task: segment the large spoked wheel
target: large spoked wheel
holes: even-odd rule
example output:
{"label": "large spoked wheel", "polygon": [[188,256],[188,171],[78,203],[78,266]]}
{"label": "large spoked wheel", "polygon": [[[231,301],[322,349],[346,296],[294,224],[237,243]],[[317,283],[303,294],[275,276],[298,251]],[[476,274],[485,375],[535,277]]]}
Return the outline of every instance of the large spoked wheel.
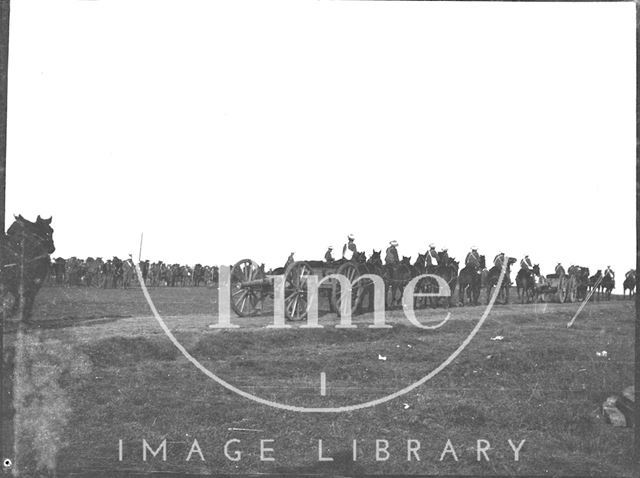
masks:
{"label": "large spoked wheel", "polygon": [[567,289],[568,283],[567,278],[564,274],[558,278],[557,293],[557,298],[559,303],[564,303],[566,299],[567,295]]}
{"label": "large spoked wheel", "polygon": [[285,316],[288,320],[295,321],[305,320],[308,312],[308,306],[307,283],[305,277],[313,274],[311,267],[305,262],[300,261],[290,264],[285,271]]}
{"label": "large spoked wheel", "polygon": [[567,285],[567,289],[566,302],[575,302],[577,297],[576,298],[577,292],[577,284],[576,279],[574,275],[571,275],[568,279]]}
{"label": "large spoked wheel", "polygon": [[[346,262],[337,269],[336,273],[343,275],[351,282],[352,286],[350,302],[351,302],[351,315],[355,314],[359,305],[362,293],[362,284],[359,282],[354,285],[354,280],[361,275],[356,264],[350,262]],[[331,298],[333,307],[339,317],[341,314],[343,300],[348,300],[341,288],[339,282],[335,280],[332,286],[332,293]]]}
{"label": "large spoked wheel", "polygon": [[265,279],[265,272],[250,259],[243,259],[234,265],[231,272],[231,306],[234,312],[240,317],[251,316],[259,312],[262,308],[262,304],[264,299],[263,286],[260,282]]}

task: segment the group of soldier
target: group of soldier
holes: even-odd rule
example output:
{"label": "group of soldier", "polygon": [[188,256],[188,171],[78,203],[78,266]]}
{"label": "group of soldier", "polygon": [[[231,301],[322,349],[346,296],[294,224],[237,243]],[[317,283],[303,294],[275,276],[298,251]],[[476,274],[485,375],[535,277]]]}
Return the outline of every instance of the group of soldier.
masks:
{"label": "group of soldier", "polygon": [[[438,252],[433,242],[424,256],[428,267],[437,266],[448,260],[448,250],[445,246]],[[473,270],[478,271],[482,270],[482,263],[480,254],[477,246],[472,246],[465,258],[465,266]],[[392,240],[386,250],[384,261],[385,265],[393,267],[400,263],[400,257],[398,251],[398,241]],[[347,241],[343,246],[341,259],[345,260],[351,260],[358,251],[353,234],[348,234]],[[529,274],[534,273],[534,263],[529,255],[525,254],[520,261],[520,268]],[[571,264],[567,272],[561,262],[558,262],[555,267],[555,274],[559,276],[572,273],[574,268],[579,266]],[[506,256],[504,252],[500,251],[493,259],[493,265],[498,268],[502,269]],[[324,256],[324,260],[330,263],[336,260],[333,255],[333,247],[329,246]],[[604,271],[603,275],[608,276],[615,280],[615,273],[609,264]],[[294,261],[293,252],[289,256],[285,267]],[[631,273],[636,271],[628,271],[627,276]]]}
{"label": "group of soldier", "polygon": [[[59,257],[54,260],[49,268],[48,280],[50,284],[69,286],[81,286],[103,288],[127,288],[135,285],[135,267],[132,258],[123,260],[115,256],[111,259],[105,260],[99,257],[83,259],[73,257],[66,259]],[[193,267],[180,264],[167,264],[161,261],[151,263],[146,260],[139,263],[141,273],[146,285],[155,287],[162,286],[176,287],[181,286],[195,286],[212,284],[218,281],[218,267],[197,264]]]}

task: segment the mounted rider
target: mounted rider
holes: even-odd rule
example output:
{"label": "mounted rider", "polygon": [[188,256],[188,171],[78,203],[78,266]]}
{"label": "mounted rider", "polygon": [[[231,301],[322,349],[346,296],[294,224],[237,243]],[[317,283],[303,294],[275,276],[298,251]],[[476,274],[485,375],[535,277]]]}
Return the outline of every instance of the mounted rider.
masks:
{"label": "mounted rider", "polygon": [[440,266],[446,266],[449,264],[449,260],[448,249],[447,247],[443,247],[441,250],[440,255]]}
{"label": "mounted rider", "polygon": [[529,257],[529,255],[525,255],[523,259],[520,262],[520,264],[521,268],[530,273],[533,271],[533,265],[531,260]]}
{"label": "mounted rider", "polygon": [[400,263],[399,257],[397,249],[398,243],[394,240],[390,241],[390,246],[386,249],[385,262],[386,265],[395,266]]}
{"label": "mounted rider", "polygon": [[469,267],[476,272],[481,272],[481,263],[479,254],[476,246],[472,246],[470,251],[467,255],[465,259],[465,266]]}
{"label": "mounted rider", "polygon": [[606,276],[608,275],[613,279],[615,279],[615,274],[613,270],[612,270],[610,265],[608,265],[604,272],[605,277]]}
{"label": "mounted rider", "polygon": [[354,234],[348,234],[348,242],[344,244],[342,252],[342,258],[348,260],[353,259],[355,255],[358,251],[354,241],[355,239]]}
{"label": "mounted rider", "polygon": [[631,269],[625,274],[625,278],[633,277],[635,279],[636,272],[635,269]]}
{"label": "mounted rider", "polygon": [[494,258],[493,262],[495,267],[496,267],[501,270],[503,266],[505,258],[505,253],[503,252],[499,252]]}
{"label": "mounted rider", "polygon": [[329,246],[324,256],[325,261],[329,263],[334,262],[335,259],[333,258],[332,253],[333,247],[331,246]]}
{"label": "mounted rider", "polygon": [[429,246],[429,249],[425,255],[426,263],[427,268],[431,268],[439,266],[438,255],[436,251],[435,246],[432,242]]}
{"label": "mounted rider", "polygon": [[559,261],[555,268],[555,274],[559,277],[566,275],[565,269],[564,268],[561,263]]}

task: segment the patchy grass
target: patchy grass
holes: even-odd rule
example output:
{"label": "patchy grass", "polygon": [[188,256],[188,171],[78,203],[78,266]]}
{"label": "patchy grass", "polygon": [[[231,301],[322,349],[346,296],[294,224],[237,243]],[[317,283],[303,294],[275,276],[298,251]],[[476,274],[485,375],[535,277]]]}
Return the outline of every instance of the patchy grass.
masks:
{"label": "patchy grass", "polygon": [[[133,292],[99,291],[69,297],[69,289],[49,289],[37,304],[44,321],[65,315],[112,313],[135,316],[115,323],[37,332],[42,348],[61,343],[87,366],[69,374],[70,363],[56,361],[56,398],[68,409],[55,462],[59,472],[106,469],[119,470],[236,473],[414,474],[632,476],[633,429],[613,428],[602,420],[599,407],[604,399],[634,382],[633,303],[618,301],[588,305],[572,329],[565,328],[578,304],[538,306],[505,305],[496,309],[465,350],[432,380],[399,398],[371,408],[341,414],[302,414],[268,407],[237,396],[203,375],[178,352],[154,322],[134,318],[149,313]],[[274,330],[255,327],[218,331],[193,326],[196,313],[211,314],[211,290],[155,289],[161,313],[179,316],[182,309],[189,315],[170,322],[182,344],[205,366],[238,387],[262,397],[289,404],[316,407],[359,403],[392,393],[425,376],[455,350],[472,329],[484,308],[451,309],[455,317],[441,329],[425,331],[395,321],[392,329],[303,329]],[[167,439],[167,462],[157,457],[142,461],[142,438],[155,447]],[[260,461],[260,439],[273,439],[275,462]],[[233,438],[241,441],[232,446],[243,454],[237,463],[224,457],[223,444]],[[18,456],[19,469],[30,471],[37,467],[37,453]],[[389,441],[389,460],[376,462],[376,439]],[[490,441],[489,461],[477,461],[477,443],[481,439]],[[407,439],[420,440],[419,461],[407,459]],[[197,454],[185,461],[194,438],[198,440],[206,461],[202,462]],[[508,442],[526,440],[518,462]],[[449,455],[439,461],[448,439],[453,444],[459,461]],[[323,454],[335,458],[332,462],[318,462],[318,439],[323,440]],[[320,396],[320,371],[327,376],[327,396]],[[123,462],[118,461],[118,439],[124,442]],[[352,460],[353,439],[357,440],[358,459]],[[601,350],[609,351],[606,359],[595,355]],[[358,320],[372,322],[369,315]],[[504,340],[490,340],[501,334]]]}

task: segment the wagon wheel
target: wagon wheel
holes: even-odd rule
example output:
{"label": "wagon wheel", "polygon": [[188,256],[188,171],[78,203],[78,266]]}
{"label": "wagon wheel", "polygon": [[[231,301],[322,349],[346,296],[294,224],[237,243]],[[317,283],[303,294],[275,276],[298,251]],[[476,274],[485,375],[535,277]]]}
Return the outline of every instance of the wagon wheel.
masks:
{"label": "wagon wheel", "polygon": [[569,302],[575,302],[576,300],[577,286],[576,279],[574,275],[570,275],[568,280],[567,289],[566,301]]}
{"label": "wagon wheel", "polygon": [[[355,279],[361,275],[357,265],[351,262],[346,262],[337,269],[336,274],[344,275],[353,285]],[[339,282],[335,280],[332,286],[332,293],[331,297],[332,305],[339,317],[341,313],[342,292]],[[358,285],[352,288],[351,295],[351,315],[355,314],[360,302],[362,294],[362,286],[359,282]]]}
{"label": "wagon wheel", "polygon": [[566,299],[567,295],[568,283],[566,275],[563,275],[558,278],[557,293],[556,295],[559,303],[564,303]]}
{"label": "wagon wheel", "polygon": [[285,271],[285,315],[288,320],[295,321],[305,320],[308,312],[307,283],[304,277],[314,274],[311,268],[306,262],[298,261],[289,265]]}
{"label": "wagon wheel", "polygon": [[250,259],[243,259],[234,265],[231,272],[231,307],[238,316],[242,317],[254,315],[260,310],[264,297],[262,285],[245,285],[250,281],[258,281],[265,278],[265,272]]}

